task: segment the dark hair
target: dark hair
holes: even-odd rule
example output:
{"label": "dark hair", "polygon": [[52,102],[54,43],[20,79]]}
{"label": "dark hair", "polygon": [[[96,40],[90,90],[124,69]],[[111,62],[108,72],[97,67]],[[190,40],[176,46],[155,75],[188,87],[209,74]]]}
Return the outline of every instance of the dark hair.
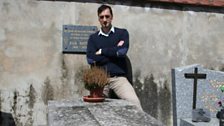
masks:
{"label": "dark hair", "polygon": [[107,9],[109,9],[110,12],[113,17],[113,13],[111,7],[107,5],[101,5],[98,9],[97,13],[98,11],[98,15],[103,11]]}

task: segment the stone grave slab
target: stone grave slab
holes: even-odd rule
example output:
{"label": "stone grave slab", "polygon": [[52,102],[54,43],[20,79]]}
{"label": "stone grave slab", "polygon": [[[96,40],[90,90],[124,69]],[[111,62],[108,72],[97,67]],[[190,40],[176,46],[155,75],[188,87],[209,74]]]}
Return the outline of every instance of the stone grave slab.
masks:
{"label": "stone grave slab", "polygon": [[211,111],[211,117],[214,118],[216,117],[216,113],[221,109],[218,105],[218,101],[224,98],[224,95],[219,88],[222,85],[224,85],[224,72],[211,70],[203,68],[201,65],[195,64],[193,65],[185,66],[172,69],[172,89],[173,95],[173,120],[174,126],[179,126],[180,124],[180,119],[184,120],[185,119],[190,118],[192,117],[193,97],[193,93],[194,79],[185,78],[184,74],[189,73],[194,73],[195,68],[198,68],[198,73],[202,74],[206,74],[206,79],[198,79],[197,82],[197,95],[196,108],[205,108]]}
{"label": "stone grave slab", "polygon": [[106,99],[106,101],[101,103],[89,103],[85,102],[84,103],[82,99],[78,99],[74,100],[52,101],[48,101],[48,125],[51,126],[75,126],[73,125],[82,126],[165,126],[160,122],[156,120],[156,119],[144,112],[139,111],[134,105],[124,100],[118,99]]}

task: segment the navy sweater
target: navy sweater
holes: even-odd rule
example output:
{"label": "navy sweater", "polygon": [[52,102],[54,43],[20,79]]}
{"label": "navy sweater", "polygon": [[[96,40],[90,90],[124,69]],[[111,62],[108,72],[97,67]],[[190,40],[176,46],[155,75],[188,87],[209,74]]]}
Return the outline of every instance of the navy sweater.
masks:
{"label": "navy sweater", "polygon": [[[87,60],[90,65],[92,65],[94,64],[98,66],[102,66],[110,75],[111,76],[115,76],[124,75],[125,73],[126,61],[125,57],[129,47],[129,35],[127,30],[118,28],[115,27],[115,32],[111,32],[108,37],[101,35],[99,35],[99,31],[93,34],[89,37],[87,48]],[[102,54],[100,55],[95,55],[95,53],[100,49],[102,49]],[[124,41],[124,43],[122,46],[118,46],[118,44],[120,41]]]}

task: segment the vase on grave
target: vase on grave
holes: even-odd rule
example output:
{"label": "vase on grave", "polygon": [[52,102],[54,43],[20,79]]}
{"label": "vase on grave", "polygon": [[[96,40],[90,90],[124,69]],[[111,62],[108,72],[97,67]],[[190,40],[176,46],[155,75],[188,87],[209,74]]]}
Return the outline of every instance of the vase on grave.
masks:
{"label": "vase on grave", "polygon": [[224,126],[224,109],[221,109],[220,112],[219,125],[220,126]]}
{"label": "vase on grave", "polygon": [[219,126],[224,126],[224,109],[221,109],[221,110],[217,112],[216,116],[219,120]]}

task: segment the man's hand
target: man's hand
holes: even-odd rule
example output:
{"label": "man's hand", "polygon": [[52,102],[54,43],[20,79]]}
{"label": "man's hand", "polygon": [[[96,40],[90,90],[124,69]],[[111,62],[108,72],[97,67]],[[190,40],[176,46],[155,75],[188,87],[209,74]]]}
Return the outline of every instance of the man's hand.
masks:
{"label": "man's hand", "polygon": [[120,43],[117,44],[118,47],[123,45],[124,43],[124,41],[122,40],[118,42]]}
{"label": "man's hand", "polygon": [[101,55],[102,51],[102,49],[100,49],[94,54],[99,55]]}
{"label": "man's hand", "polygon": [[119,42],[118,42],[117,46],[122,46],[124,43],[124,41],[122,40]]}

